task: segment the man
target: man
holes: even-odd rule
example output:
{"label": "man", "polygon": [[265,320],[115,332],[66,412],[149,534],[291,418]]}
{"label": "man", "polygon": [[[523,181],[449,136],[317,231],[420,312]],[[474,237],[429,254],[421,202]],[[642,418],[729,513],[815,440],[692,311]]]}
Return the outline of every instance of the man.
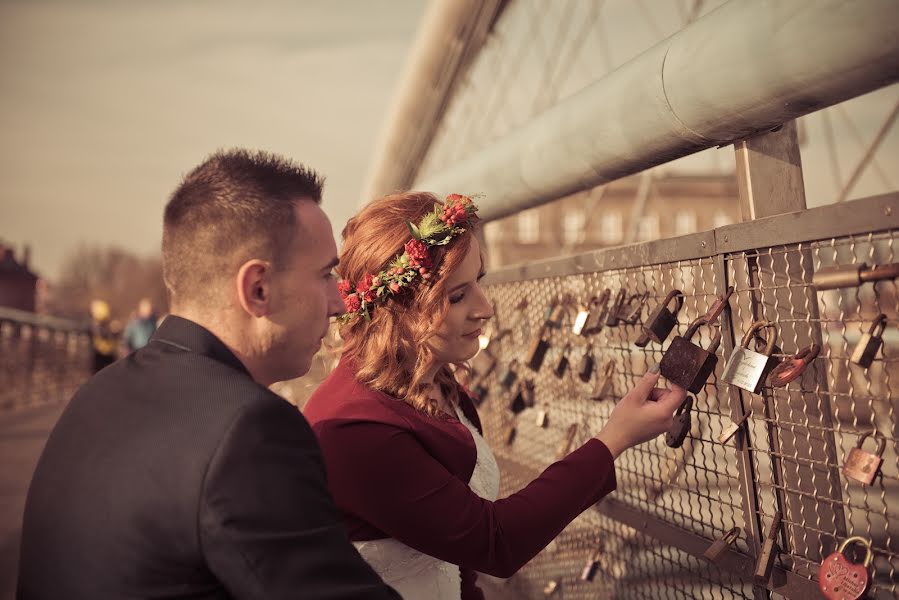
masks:
{"label": "man", "polygon": [[123,342],[126,353],[130,353],[144,347],[149,341],[156,328],[157,319],[152,302],[149,298],[144,298],[139,301],[137,311],[134,317],[127,324],[123,336]]}
{"label": "man", "polygon": [[338,260],[330,223],[319,206],[322,181],[314,172],[270,154],[238,151],[219,152],[188,174],[165,207],[162,262],[172,310],[148,345],[97,374],[73,397],[49,438],[31,483],[24,517],[18,591],[20,599],[177,598],[393,598],[400,597],[377,577],[347,540],[326,487],[324,467],[314,435],[301,413],[266,387],[306,373],[331,318],[344,310],[332,272]]}

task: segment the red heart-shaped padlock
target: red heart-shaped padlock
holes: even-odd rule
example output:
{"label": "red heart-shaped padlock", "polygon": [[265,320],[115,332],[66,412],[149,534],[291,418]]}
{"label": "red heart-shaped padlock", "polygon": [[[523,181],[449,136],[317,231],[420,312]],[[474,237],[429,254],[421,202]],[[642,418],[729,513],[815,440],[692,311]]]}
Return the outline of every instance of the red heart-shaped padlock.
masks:
{"label": "red heart-shaped padlock", "polygon": [[[869,542],[862,537],[850,537],[841,544],[838,550],[827,557],[821,564],[818,575],[819,587],[825,597],[831,600],[857,600],[863,597],[870,584],[869,568],[873,558]],[[856,564],[849,561],[843,553],[846,547],[854,541],[863,544],[866,549],[866,557],[864,562]]]}

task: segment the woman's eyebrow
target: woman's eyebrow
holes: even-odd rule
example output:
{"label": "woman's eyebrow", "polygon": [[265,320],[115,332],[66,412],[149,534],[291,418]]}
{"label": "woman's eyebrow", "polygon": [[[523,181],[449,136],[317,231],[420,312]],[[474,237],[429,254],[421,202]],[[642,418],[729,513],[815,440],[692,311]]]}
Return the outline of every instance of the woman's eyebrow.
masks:
{"label": "woman's eyebrow", "polygon": [[458,285],[449,290],[449,293],[451,293],[460,289],[468,285],[468,283],[467,282]]}

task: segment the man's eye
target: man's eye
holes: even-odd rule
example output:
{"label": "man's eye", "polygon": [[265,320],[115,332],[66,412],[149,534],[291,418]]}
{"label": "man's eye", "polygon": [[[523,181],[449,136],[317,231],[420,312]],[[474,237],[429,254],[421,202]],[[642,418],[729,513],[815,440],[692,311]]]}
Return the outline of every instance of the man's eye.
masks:
{"label": "man's eye", "polygon": [[455,304],[461,301],[464,297],[464,292],[463,294],[459,294],[454,296],[450,296],[449,301],[451,304]]}

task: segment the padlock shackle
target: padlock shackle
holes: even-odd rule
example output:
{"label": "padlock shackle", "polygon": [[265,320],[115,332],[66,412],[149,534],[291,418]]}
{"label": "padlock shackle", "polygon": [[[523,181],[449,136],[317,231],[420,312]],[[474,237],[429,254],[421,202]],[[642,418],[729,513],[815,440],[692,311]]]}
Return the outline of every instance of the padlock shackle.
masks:
{"label": "padlock shackle", "polygon": [[685,399],[675,412],[675,416],[678,416],[684,413],[688,413],[692,410],[693,404],[693,396],[687,395]]}
{"label": "padlock shackle", "polygon": [[800,376],[805,369],[819,354],[821,347],[814,343],[809,346],[804,348],[788,359],[775,367],[769,376],[769,384],[773,387],[783,387]]}
{"label": "padlock shackle", "polygon": [[[701,325],[706,325],[711,327],[711,324],[705,315],[703,315],[694,320],[689,326],[683,337],[687,341],[691,341],[692,337]],[[705,350],[711,354],[716,352],[720,344],[721,338],[721,334],[720,330],[716,330],[709,347]]]}
{"label": "padlock shackle", "polygon": [[861,449],[865,440],[869,437],[873,435],[874,439],[878,440],[878,444],[874,454],[879,458],[882,458],[886,445],[886,439],[875,430],[873,431],[866,431],[861,433],[856,446],[857,449]]}
{"label": "padlock shackle", "polygon": [[766,338],[766,346],[763,354],[770,357],[773,351],[777,335],[777,328],[775,323],[765,320],[760,320],[753,323],[742,339],[741,343],[741,347],[748,349],[749,343],[758,332],[765,328],[771,328],[773,333]]}
{"label": "padlock shackle", "polygon": [[[869,329],[868,333],[873,337],[882,337],[886,324],[887,320],[887,316],[885,314],[881,313],[874,319]],[[874,332],[879,329],[876,333]]]}
{"label": "padlock shackle", "polygon": [[685,300],[684,295],[682,291],[677,289],[672,289],[666,296],[662,303],[666,308],[672,300],[676,299],[676,305],[673,311],[670,311],[675,315],[677,315],[683,306]]}
{"label": "padlock shackle", "polygon": [[851,536],[841,543],[838,548],[838,553],[843,554],[848,546],[852,543],[860,543],[865,547],[866,553],[865,559],[863,563],[864,567],[869,568],[873,560],[873,555],[870,541],[863,537],[859,536]]}
{"label": "padlock shackle", "polygon": [[724,535],[722,539],[730,546],[739,536],[742,531],[740,527],[736,526],[731,529]]}

